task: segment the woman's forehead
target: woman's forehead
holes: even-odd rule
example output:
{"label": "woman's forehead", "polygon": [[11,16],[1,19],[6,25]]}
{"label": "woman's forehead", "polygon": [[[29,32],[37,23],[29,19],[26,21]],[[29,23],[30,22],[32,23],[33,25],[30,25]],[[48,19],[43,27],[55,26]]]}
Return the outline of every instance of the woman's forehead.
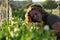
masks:
{"label": "woman's forehead", "polygon": [[37,7],[32,7],[31,10],[33,10],[40,11],[41,9]]}
{"label": "woman's forehead", "polygon": [[31,10],[30,13],[30,14],[34,15],[35,14],[40,14],[40,12],[35,10]]}

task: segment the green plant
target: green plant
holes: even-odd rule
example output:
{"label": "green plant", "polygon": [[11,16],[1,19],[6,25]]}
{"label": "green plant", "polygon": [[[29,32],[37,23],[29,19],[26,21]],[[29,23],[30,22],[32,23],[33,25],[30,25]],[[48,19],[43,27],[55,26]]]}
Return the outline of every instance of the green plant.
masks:
{"label": "green plant", "polygon": [[4,20],[2,26],[0,28],[0,40],[56,40],[56,35],[55,37],[54,33],[52,33],[48,30],[44,30],[42,26],[41,30],[35,23],[31,23],[27,24],[20,18],[21,19],[17,18],[14,18],[13,22],[12,20],[13,23],[10,22],[12,21],[8,21],[8,23],[5,19],[5,22]]}

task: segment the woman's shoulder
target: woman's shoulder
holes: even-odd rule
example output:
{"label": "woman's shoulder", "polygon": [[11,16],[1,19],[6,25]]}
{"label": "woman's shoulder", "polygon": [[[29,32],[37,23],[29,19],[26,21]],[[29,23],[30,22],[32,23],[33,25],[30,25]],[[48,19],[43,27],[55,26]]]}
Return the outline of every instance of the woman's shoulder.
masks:
{"label": "woman's shoulder", "polygon": [[60,17],[54,14],[48,14],[48,17],[51,18],[58,18],[59,20]]}
{"label": "woman's shoulder", "polygon": [[48,23],[51,25],[56,22],[59,21],[60,23],[60,17],[56,15],[52,14],[48,14],[47,20],[47,24]]}

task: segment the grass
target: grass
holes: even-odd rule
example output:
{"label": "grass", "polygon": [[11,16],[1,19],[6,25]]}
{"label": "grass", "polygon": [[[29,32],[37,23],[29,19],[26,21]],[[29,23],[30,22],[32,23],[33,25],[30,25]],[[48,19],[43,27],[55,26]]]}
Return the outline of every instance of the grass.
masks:
{"label": "grass", "polygon": [[39,28],[35,23],[24,24],[26,23],[20,18],[21,19],[17,18],[14,18],[13,21],[15,22],[11,23],[11,21],[8,21],[8,23],[5,19],[5,22],[4,20],[2,26],[0,28],[0,40],[56,40],[56,36],[53,34],[55,33],[53,33],[48,30],[44,30],[43,27],[40,29]]}
{"label": "grass", "polygon": [[[59,10],[57,9],[52,9],[52,15],[53,14],[57,15],[58,17],[59,15]],[[51,11],[51,10],[48,9],[46,10],[49,14]]]}

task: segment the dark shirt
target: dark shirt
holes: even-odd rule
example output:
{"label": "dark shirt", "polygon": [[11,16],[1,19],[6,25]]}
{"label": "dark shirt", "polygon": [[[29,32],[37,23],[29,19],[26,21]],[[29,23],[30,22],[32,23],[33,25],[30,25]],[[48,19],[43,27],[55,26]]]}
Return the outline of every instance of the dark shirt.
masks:
{"label": "dark shirt", "polygon": [[60,17],[59,17],[56,15],[52,14],[48,14],[47,21],[47,23],[50,27],[51,26],[56,22],[58,22],[56,21],[60,22]]}

